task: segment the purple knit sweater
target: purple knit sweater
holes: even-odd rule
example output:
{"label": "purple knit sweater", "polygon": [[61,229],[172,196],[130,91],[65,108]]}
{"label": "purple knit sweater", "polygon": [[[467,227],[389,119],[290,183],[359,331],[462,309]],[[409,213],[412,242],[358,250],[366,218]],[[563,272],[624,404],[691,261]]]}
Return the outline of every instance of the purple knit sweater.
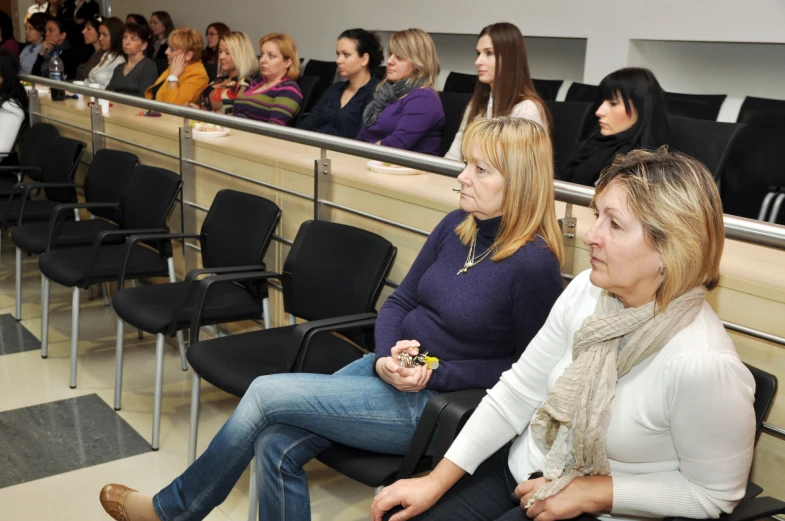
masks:
{"label": "purple knit sweater", "polygon": [[[558,261],[540,237],[528,243],[511,256],[499,262],[487,258],[461,275],[455,275],[466,261],[469,247],[462,244],[454,230],[467,214],[457,210],[447,215],[432,232],[402,283],[385,302],[380,311],[375,330],[376,357],[390,356],[390,350],[398,340],[408,339],[420,341],[422,352],[426,351],[440,359],[440,366],[434,370],[426,388],[444,392],[473,388],[490,388],[497,382],[502,372],[510,368],[517,354],[522,352],[544,323],[552,306],[562,291],[562,281]],[[485,251],[492,243],[501,221],[500,217],[478,222],[479,228],[476,247],[476,256]]]}

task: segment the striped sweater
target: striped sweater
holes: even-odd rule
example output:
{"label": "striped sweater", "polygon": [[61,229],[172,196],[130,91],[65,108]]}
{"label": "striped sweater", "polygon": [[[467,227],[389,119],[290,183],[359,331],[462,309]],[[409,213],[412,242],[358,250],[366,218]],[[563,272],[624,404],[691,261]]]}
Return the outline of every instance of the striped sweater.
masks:
{"label": "striped sweater", "polygon": [[299,112],[303,97],[297,82],[285,77],[281,82],[266,90],[262,91],[266,83],[265,79],[260,77],[254,82],[241,94],[236,99],[234,105],[234,116],[278,124],[284,126],[288,125]]}

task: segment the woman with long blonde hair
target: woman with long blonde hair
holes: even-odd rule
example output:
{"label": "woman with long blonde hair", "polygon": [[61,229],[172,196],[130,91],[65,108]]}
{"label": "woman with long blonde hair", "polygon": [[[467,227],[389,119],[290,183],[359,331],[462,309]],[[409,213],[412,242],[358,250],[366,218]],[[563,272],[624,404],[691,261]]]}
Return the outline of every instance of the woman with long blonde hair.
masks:
{"label": "woman with long blonde hair", "polygon": [[248,35],[242,32],[234,31],[221,38],[217,46],[217,52],[219,67],[218,77],[202,92],[199,103],[193,107],[232,115],[235,100],[248,88],[251,82],[259,73],[259,64],[256,57],[253,45]]}

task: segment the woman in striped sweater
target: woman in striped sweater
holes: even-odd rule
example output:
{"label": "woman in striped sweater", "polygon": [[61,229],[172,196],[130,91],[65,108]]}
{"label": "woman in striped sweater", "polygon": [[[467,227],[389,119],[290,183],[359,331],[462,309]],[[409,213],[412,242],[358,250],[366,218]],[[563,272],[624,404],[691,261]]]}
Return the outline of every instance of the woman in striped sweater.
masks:
{"label": "woman in striped sweater", "polygon": [[261,77],[252,83],[236,100],[234,106],[234,116],[287,126],[294,119],[301,107],[303,97],[297,82],[300,72],[300,64],[299,55],[294,41],[287,35],[279,33],[271,33],[261,38],[259,43],[261,52],[260,63]]}

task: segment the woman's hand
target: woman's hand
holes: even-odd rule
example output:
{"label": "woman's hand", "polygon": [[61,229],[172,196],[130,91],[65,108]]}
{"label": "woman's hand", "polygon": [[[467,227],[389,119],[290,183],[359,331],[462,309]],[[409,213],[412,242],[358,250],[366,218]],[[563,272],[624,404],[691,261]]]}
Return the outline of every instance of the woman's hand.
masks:
{"label": "woman's hand", "polygon": [[398,355],[405,352],[412,356],[419,354],[419,348],[420,344],[415,340],[400,340],[391,349],[391,356],[377,359],[376,364],[376,372],[384,381],[402,392],[417,392],[425,388],[425,386],[430,378],[432,371],[425,366],[418,366],[414,368],[405,368],[401,366],[398,360]]}
{"label": "woman's hand", "polygon": [[54,48],[54,44],[48,41],[44,40],[40,52],[39,50],[39,55],[44,56],[49,52],[51,52]]}
{"label": "woman's hand", "polygon": [[186,65],[186,60],[184,54],[180,54],[172,60],[170,68],[170,74],[179,78],[183,73],[185,69]]}
{"label": "woman's hand", "polygon": [[425,511],[434,505],[444,493],[440,485],[429,475],[424,477],[400,480],[385,488],[375,497],[371,507],[371,520],[376,521],[381,521],[385,513],[398,505],[402,506],[404,510],[392,516],[389,521],[402,521],[407,520]]}
{"label": "woman's hand", "polygon": [[[595,514],[611,511],[613,499],[612,477],[607,476],[584,476],[575,478],[567,487],[557,494],[546,499],[536,501],[526,512],[527,517],[540,521],[555,521],[574,518],[584,513]],[[545,478],[538,478],[520,483],[514,492],[517,497],[521,498],[521,508],[525,509],[526,505],[537,490],[548,482]]]}

